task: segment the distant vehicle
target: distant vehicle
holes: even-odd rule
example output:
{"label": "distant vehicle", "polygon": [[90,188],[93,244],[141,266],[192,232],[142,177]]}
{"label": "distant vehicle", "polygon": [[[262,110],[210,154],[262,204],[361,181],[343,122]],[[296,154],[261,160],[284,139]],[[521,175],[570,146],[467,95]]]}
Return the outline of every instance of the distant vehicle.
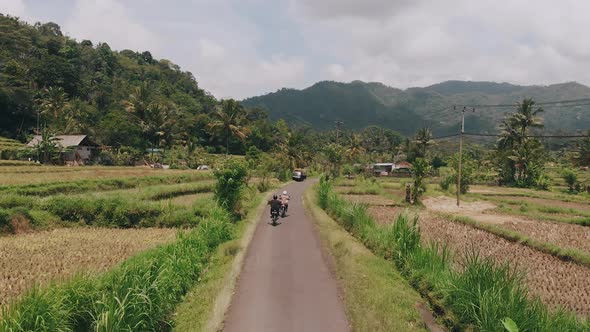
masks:
{"label": "distant vehicle", "polygon": [[197,170],[208,170],[210,169],[208,165],[201,165],[197,167]]}
{"label": "distant vehicle", "polygon": [[587,166],[582,166],[581,165],[580,170],[586,171],[590,168]]}
{"label": "distant vehicle", "polygon": [[292,178],[294,180],[300,182],[300,181],[304,181],[306,178],[306,171],[303,169],[296,169],[293,171]]}

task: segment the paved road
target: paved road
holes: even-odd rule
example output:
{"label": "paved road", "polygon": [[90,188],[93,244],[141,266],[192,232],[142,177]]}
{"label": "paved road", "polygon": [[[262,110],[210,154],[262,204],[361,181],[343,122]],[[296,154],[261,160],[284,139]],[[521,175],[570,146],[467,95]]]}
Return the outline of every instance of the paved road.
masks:
{"label": "paved road", "polygon": [[350,331],[343,306],[338,294],[337,284],[322,256],[321,247],[311,220],[305,214],[302,203],[302,194],[310,181],[288,185],[285,189],[292,195],[287,218],[280,219],[281,224],[274,227],[270,223],[269,212],[266,211],[258,225],[249,248],[233,299],[224,324],[224,331],[238,331],[243,332],[258,331]]}

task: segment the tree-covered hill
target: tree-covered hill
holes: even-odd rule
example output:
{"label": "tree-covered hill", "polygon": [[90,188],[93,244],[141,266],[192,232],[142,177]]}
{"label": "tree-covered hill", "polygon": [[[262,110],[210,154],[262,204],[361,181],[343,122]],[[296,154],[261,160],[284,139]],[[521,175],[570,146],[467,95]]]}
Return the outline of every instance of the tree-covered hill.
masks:
{"label": "tree-covered hill", "polygon": [[178,66],[167,60],[155,60],[149,52],[137,52],[129,50],[114,51],[105,43],[94,44],[89,40],[78,41],[63,35],[58,24],[50,23],[30,25],[18,19],[0,14],[0,136],[24,139],[39,126],[60,134],[75,134],[82,133],[91,135],[101,144],[115,146],[127,145],[139,147],[164,142],[169,145],[173,140],[187,139],[190,134],[200,131],[208,121],[199,117],[210,112],[218,101],[199,87],[192,73],[181,71]]}
{"label": "tree-covered hill", "polygon": [[[421,126],[432,126],[437,134],[444,134],[457,131],[459,120],[458,112],[448,107],[454,105],[468,105],[513,104],[525,98],[531,98],[537,102],[590,98],[590,88],[575,82],[545,86],[522,86],[505,83],[483,82],[449,81],[422,88],[411,88],[402,90],[386,86],[380,83],[367,83],[356,81],[345,83],[324,81],[302,90],[284,89],[262,96],[246,99],[242,103],[247,106],[259,106],[267,110],[272,118],[284,117],[293,124],[305,123],[317,128],[333,128],[335,120],[344,121],[347,128],[358,129],[373,124],[397,130],[405,134],[412,134]],[[574,107],[544,107],[545,129],[549,132],[571,132],[590,129],[590,105]],[[473,132],[496,132],[500,121],[511,108],[479,108],[476,113],[467,115],[467,130]]]}

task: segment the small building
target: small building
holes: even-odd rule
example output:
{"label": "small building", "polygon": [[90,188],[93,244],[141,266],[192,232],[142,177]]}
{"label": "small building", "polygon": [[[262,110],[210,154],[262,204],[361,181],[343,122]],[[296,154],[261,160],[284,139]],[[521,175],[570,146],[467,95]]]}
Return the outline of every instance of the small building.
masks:
{"label": "small building", "polygon": [[[92,159],[93,151],[99,146],[89,139],[87,135],[55,135],[57,145],[60,147],[62,160],[67,163],[85,164]],[[42,136],[37,135],[26,145],[30,147],[34,147],[42,141]]]}
{"label": "small building", "polygon": [[404,169],[411,170],[412,166],[409,162],[405,161],[402,161],[395,164],[395,169],[399,169],[398,170]]}
{"label": "small building", "polygon": [[386,176],[390,174],[394,169],[395,165],[394,163],[375,163],[377,164],[373,164],[373,171],[374,175],[381,176]]}
{"label": "small building", "polygon": [[412,165],[406,161],[395,163],[377,163],[373,164],[373,174],[379,176],[387,176],[389,175],[407,173],[411,171]]}

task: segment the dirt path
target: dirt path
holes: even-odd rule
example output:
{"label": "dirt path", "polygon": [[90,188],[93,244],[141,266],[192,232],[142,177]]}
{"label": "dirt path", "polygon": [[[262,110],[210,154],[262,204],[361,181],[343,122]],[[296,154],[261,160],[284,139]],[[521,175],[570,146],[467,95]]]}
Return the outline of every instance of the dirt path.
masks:
{"label": "dirt path", "polygon": [[234,297],[224,323],[224,331],[350,331],[345,314],[343,305],[338,294],[337,282],[331,273],[322,255],[322,250],[312,222],[305,213],[302,202],[302,195],[309,182],[291,184],[285,188],[290,192],[292,198],[289,208],[289,216],[280,220],[281,224],[275,227],[269,224],[269,214],[267,210],[258,225],[247,254]]}

